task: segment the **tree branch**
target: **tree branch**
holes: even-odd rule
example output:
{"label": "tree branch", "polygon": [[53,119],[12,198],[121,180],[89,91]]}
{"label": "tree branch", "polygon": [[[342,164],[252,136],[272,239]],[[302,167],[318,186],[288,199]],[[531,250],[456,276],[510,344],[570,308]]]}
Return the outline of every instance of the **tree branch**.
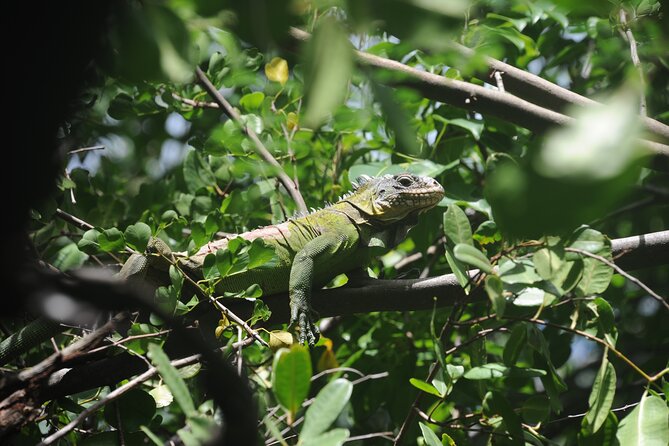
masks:
{"label": "tree branch", "polygon": [[[467,296],[452,273],[425,279],[383,280],[371,279],[356,287],[352,286],[323,290],[313,290],[312,301],[314,308],[323,317],[380,311],[405,311],[424,310],[451,305],[459,299],[469,302],[485,299],[484,292],[479,288]],[[138,373],[142,373],[147,368],[142,362],[125,353],[71,370],[57,380],[53,380],[42,394],[45,399],[51,399],[116,382]],[[612,240],[612,248],[616,265],[634,270],[636,264],[647,265],[650,257],[655,265],[669,264],[669,230]],[[273,313],[267,325],[289,322],[288,294],[264,296],[263,301]],[[219,317],[218,313],[212,311],[209,302],[205,302],[188,314],[197,320],[200,327],[216,327]],[[254,304],[244,299],[224,299],[226,307],[243,319],[250,317]],[[471,276],[478,271],[470,271]]]}
{"label": "tree branch", "polygon": [[[417,90],[426,98],[446,103],[456,107],[491,115],[536,132],[543,132],[552,126],[561,126],[571,122],[573,118],[533,103],[513,95],[466,82],[451,79],[435,74],[422,71],[396,61],[360,51],[354,51],[361,63],[405,75],[407,79],[393,84],[410,87]],[[555,93],[564,100],[568,98],[583,105],[596,103],[586,98],[578,99],[579,95],[565,93],[566,90],[540,78],[506,64],[496,61],[494,68],[511,74],[516,80],[533,84],[535,89],[540,89],[545,94]],[[669,141],[669,126],[648,118],[641,119],[647,131],[663,142]],[[669,146],[655,141],[642,140],[642,144],[655,154],[669,156]],[[296,28],[291,28],[291,35],[298,40],[304,41],[310,38],[310,34]],[[510,84],[505,78],[505,87],[511,92]]]}
{"label": "tree branch", "polygon": [[626,272],[614,263],[603,257],[581,249],[571,248],[567,247],[565,251],[577,253],[589,257],[593,258],[611,267],[618,273],[626,278],[648,293],[651,297],[655,299],[667,309],[669,310],[669,303],[663,297],[656,293],[638,279]]}
{"label": "tree branch", "polygon": [[300,212],[307,213],[308,209],[296,185],[260,140],[257,134],[248,126],[244,124],[239,114],[221,94],[211,82],[203,71],[198,67],[196,67],[196,75],[199,81],[207,92],[211,95],[215,102],[220,106],[227,116],[235,121],[254,144],[256,153],[269,164],[275,168],[275,173],[278,179],[293,199],[297,207]]}
{"label": "tree branch", "polygon": [[[155,367],[151,367],[143,373],[114,390],[81,412],[76,418],[53,434],[46,438],[39,444],[45,446],[53,443],[64,436],[85,420],[89,416],[104,406],[110,403],[129,391],[158,374],[158,369]],[[173,367],[179,368],[199,362],[202,358],[203,354],[196,354],[185,358],[174,360],[170,362]],[[250,345],[254,339],[250,337],[242,341],[233,344],[233,347]]]}

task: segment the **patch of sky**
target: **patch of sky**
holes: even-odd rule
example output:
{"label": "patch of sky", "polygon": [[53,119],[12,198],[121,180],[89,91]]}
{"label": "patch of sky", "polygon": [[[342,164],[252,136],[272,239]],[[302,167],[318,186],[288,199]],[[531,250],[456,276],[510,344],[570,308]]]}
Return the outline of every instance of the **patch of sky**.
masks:
{"label": "patch of sky", "polygon": [[191,125],[187,120],[182,117],[179,113],[174,112],[169,114],[165,121],[165,129],[168,134],[173,138],[182,138],[187,135],[190,129]]}
{"label": "patch of sky", "polygon": [[527,66],[528,71],[533,74],[538,75],[539,75],[546,64],[546,60],[543,56],[535,59],[529,62]]}
{"label": "patch of sky", "polygon": [[173,168],[181,164],[189,146],[181,141],[174,139],[167,139],[162,143],[160,155],[158,159],[152,159],[147,162],[147,170],[150,176],[155,179],[161,178]]}
{"label": "patch of sky", "polygon": [[649,296],[644,296],[639,302],[637,310],[639,314],[643,316],[648,317],[655,315],[660,308],[660,305],[658,301]]}

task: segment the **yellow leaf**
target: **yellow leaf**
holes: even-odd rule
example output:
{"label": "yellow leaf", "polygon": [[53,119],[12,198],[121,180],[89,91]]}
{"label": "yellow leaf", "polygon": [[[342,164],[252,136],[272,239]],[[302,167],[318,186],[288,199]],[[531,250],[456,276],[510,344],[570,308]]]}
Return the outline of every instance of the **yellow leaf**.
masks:
{"label": "yellow leaf", "polygon": [[291,131],[296,127],[297,127],[299,123],[297,114],[293,112],[289,112],[286,117],[286,121],[288,130]]}
{"label": "yellow leaf", "polygon": [[339,367],[339,363],[336,359],[333,349],[333,344],[331,340],[326,338],[323,343],[325,349],[321,355],[317,364],[317,368],[318,372]]}
{"label": "yellow leaf", "polygon": [[296,343],[293,334],[289,332],[285,331],[273,331],[269,333],[269,345],[272,351],[276,351],[281,348],[287,348]]}
{"label": "yellow leaf", "polygon": [[215,331],[215,335],[217,339],[221,337],[225,329],[225,327],[220,325],[216,327]]}
{"label": "yellow leaf", "polygon": [[269,63],[265,65],[265,73],[267,77],[270,81],[279,82],[283,86],[287,82],[289,74],[288,65],[287,61],[285,59],[278,57],[274,57]]}

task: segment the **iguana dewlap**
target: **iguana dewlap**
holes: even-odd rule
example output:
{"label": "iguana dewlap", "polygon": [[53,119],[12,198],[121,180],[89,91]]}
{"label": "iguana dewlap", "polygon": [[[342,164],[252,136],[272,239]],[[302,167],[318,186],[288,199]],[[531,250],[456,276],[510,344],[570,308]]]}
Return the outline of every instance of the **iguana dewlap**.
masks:
{"label": "iguana dewlap", "polygon": [[[264,242],[275,248],[280,263],[269,268],[256,268],[226,277],[217,286],[217,291],[243,291],[253,284],[258,284],[266,295],[289,291],[292,329],[297,329],[299,341],[313,344],[317,340],[318,331],[314,324],[315,315],[311,307],[310,300],[312,288],[323,286],[339,274],[356,269],[366,264],[371,257],[391,248],[404,239],[411,226],[415,225],[419,214],[435,206],[444,196],[444,188],[432,178],[404,173],[373,178],[365,176],[360,177],[352,192],[344,196],[336,203],[301,217],[293,218],[281,224],[264,227],[237,235],[247,240],[262,238]],[[190,274],[201,278],[201,270],[205,257],[227,247],[229,237],[208,243],[192,256],[178,260],[183,269]]]}

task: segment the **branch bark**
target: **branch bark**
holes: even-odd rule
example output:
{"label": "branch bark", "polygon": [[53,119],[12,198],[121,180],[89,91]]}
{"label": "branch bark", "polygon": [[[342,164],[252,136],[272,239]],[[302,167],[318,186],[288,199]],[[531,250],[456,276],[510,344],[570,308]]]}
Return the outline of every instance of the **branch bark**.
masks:
{"label": "branch bark", "polygon": [[[340,288],[314,291],[312,298],[314,308],[322,317],[381,311],[403,311],[424,310],[451,305],[459,299],[469,302],[485,299],[484,294],[479,288],[469,295],[465,295],[453,273],[425,279],[379,280],[371,279],[360,286],[347,286]],[[75,368],[52,379],[42,394],[45,399],[52,399],[113,383],[145,371],[147,366],[135,357],[125,353]],[[652,264],[657,266],[669,263],[669,230],[612,240],[612,249],[616,264],[626,269],[632,269],[647,266],[652,258]],[[290,317],[287,293],[264,297],[263,301],[273,313],[268,325],[288,322]],[[212,311],[208,303],[192,312],[201,327],[211,327],[212,334],[220,316]],[[250,317],[254,304],[243,299],[230,299],[225,302],[226,307],[242,318]],[[469,271],[473,275],[478,271]]]}
{"label": "branch bark", "polygon": [[[528,93],[523,92],[520,97],[466,82],[451,79],[438,75],[419,70],[396,61],[360,51],[354,51],[361,63],[405,75],[406,79],[392,84],[410,87],[420,92],[424,97],[446,103],[456,107],[491,115],[536,132],[543,132],[552,126],[561,126],[571,122],[573,118],[531,102],[525,99],[534,99],[540,95],[550,96],[556,104],[594,105],[598,103],[562,88],[546,80],[491,58],[487,59],[491,69],[502,71],[507,75],[504,80],[507,91],[514,93],[526,89]],[[669,147],[662,142],[669,142],[669,126],[652,119],[641,117],[642,121],[647,131],[656,141],[643,140],[643,145],[654,153],[669,157]],[[295,28],[291,28],[291,35],[298,40],[304,41],[310,38],[310,34]]]}
{"label": "branch bark", "polygon": [[256,133],[248,126],[244,124],[239,114],[231,105],[220,93],[200,68],[196,66],[196,75],[199,81],[205,89],[212,97],[225,113],[225,114],[236,122],[253,143],[257,154],[275,169],[275,175],[295,202],[300,212],[307,214],[308,210],[296,184],[292,180],[285,172],[283,168],[267,149],[261,141]]}

